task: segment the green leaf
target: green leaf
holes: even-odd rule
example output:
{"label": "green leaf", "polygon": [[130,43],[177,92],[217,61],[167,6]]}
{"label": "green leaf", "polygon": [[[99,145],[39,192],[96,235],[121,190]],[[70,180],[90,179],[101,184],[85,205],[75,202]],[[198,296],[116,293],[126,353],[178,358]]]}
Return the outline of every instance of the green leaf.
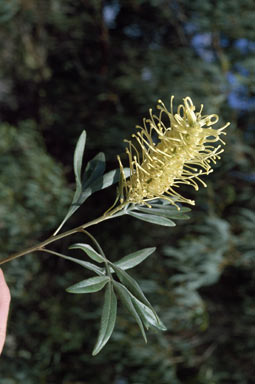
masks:
{"label": "green leaf", "polygon": [[120,298],[124,305],[136,321],[140,329],[144,339],[147,344],[147,340],[143,324],[133,304],[130,293],[126,287],[119,283],[114,281],[113,283]]}
{"label": "green leaf", "polygon": [[59,256],[67,260],[71,261],[80,265],[87,269],[91,270],[92,271],[101,276],[103,276],[105,275],[105,271],[101,268],[89,262],[88,262],[78,259],[63,255]]}
{"label": "green leaf", "polygon": [[174,222],[164,217],[160,216],[153,215],[141,213],[139,213],[131,211],[127,211],[127,214],[141,220],[155,224],[165,226],[172,227],[176,225]]}
{"label": "green leaf", "polygon": [[111,279],[107,276],[102,276],[98,277],[93,277],[82,281],[71,286],[66,289],[67,292],[72,293],[79,294],[96,292],[101,290],[110,280]]}
{"label": "green leaf", "polygon": [[102,314],[100,328],[97,342],[92,353],[93,357],[94,356],[99,353],[106,344],[111,336],[115,325],[117,309],[117,300],[111,283],[108,284],[105,292],[105,296]]}
{"label": "green leaf", "polygon": [[131,277],[128,273],[121,269],[119,267],[112,263],[110,263],[112,267],[116,273],[119,279],[126,288],[130,290],[133,295],[145,304],[149,306],[152,310],[154,310],[149,302],[143,293],[139,285],[134,278]]}
{"label": "green leaf", "polygon": [[[99,153],[88,163],[84,174],[83,181],[77,184],[77,177],[76,178],[76,191],[71,205],[69,209],[67,214],[62,222],[53,235],[56,235],[62,227],[66,222],[89,197],[94,193],[98,191],[106,188],[118,182],[120,177],[120,170],[118,169],[113,170],[103,175],[105,167],[105,157],[103,153]],[[75,175],[80,176],[79,166],[79,162],[80,161],[75,161],[76,167]],[[124,172],[127,178],[130,174],[130,168],[124,168]],[[81,138],[80,138],[77,144],[79,144],[79,150],[81,145],[79,142]],[[78,153],[82,152],[77,150],[77,160],[78,160]],[[79,176],[78,180],[80,180]]]}
{"label": "green leaf", "polygon": [[161,216],[172,219],[181,219],[183,220],[191,218],[189,216],[184,214],[180,211],[179,211],[175,208],[174,210],[166,208],[153,208],[137,207],[136,209],[140,211],[138,212],[143,212],[149,214],[158,215],[156,216]]}
{"label": "green leaf", "polygon": [[80,194],[82,189],[81,176],[81,172],[83,157],[86,141],[86,131],[84,130],[80,136],[77,143],[74,154],[74,169],[76,184],[76,190],[73,201],[77,200],[77,199]]}
{"label": "green leaf", "polygon": [[170,212],[181,213],[186,213],[191,212],[191,208],[185,207],[179,205],[180,210],[176,210],[178,209],[174,206],[168,203],[164,204],[150,202],[150,204],[152,207],[153,208],[157,208],[166,210]]}
{"label": "green leaf", "polygon": [[[120,175],[120,171],[119,169],[115,169],[101,176],[96,179],[86,188],[84,190],[81,196],[81,201],[83,202],[91,195],[96,192],[100,190],[102,190],[118,182],[119,182]],[[129,168],[125,168],[124,171],[127,176],[129,176],[130,172]]]}
{"label": "green leaf", "polygon": [[176,213],[175,215],[171,213],[166,213],[164,216],[171,219],[176,220],[189,220],[190,218],[190,216],[180,213],[181,214]]}
{"label": "green leaf", "polygon": [[105,258],[93,249],[89,244],[81,243],[76,243],[69,247],[69,249],[80,249],[86,253],[91,259],[99,263],[105,262]]}
{"label": "green leaf", "polygon": [[74,154],[74,169],[76,184],[76,190],[73,199],[72,203],[65,217],[55,232],[54,235],[56,235],[66,222],[73,214],[79,207],[78,201],[82,191],[81,172],[83,156],[86,142],[86,131],[84,130],[80,136],[76,145],[75,151]]}
{"label": "green leaf", "polygon": [[156,249],[157,248],[154,247],[150,248],[145,248],[125,256],[115,263],[113,263],[123,270],[126,270],[134,267],[144,261],[147,257],[153,253]]}
{"label": "green leaf", "polygon": [[93,159],[88,162],[82,179],[82,187],[83,191],[95,180],[99,177],[102,176],[105,170],[105,157],[104,153],[100,152]]}
{"label": "green leaf", "polygon": [[132,300],[135,307],[137,311],[140,315],[147,329],[148,329],[150,325],[158,329],[163,331],[168,330],[156,314],[155,316],[155,310],[153,311],[146,305],[140,301],[132,295]]}

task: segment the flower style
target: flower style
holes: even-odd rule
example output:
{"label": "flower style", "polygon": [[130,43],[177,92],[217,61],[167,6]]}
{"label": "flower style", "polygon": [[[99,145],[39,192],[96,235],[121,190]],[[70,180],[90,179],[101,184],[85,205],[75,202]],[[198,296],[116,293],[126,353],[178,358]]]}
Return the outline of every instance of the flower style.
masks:
{"label": "flower style", "polygon": [[199,177],[212,172],[211,163],[215,163],[223,151],[221,144],[211,145],[218,142],[225,144],[220,136],[227,134],[223,131],[230,123],[225,124],[222,128],[214,129],[213,125],[218,122],[219,117],[215,114],[209,115],[202,115],[203,105],[201,105],[200,111],[196,112],[196,109],[190,97],[185,97],[182,104],[178,106],[177,113],[173,113],[173,96],[171,96],[170,112],[161,100],[158,100],[157,108],[159,112],[158,116],[153,114],[150,108],[150,119],[143,118],[143,127],[137,126],[138,132],[132,135],[136,141],[136,145],[129,140],[125,140],[128,144],[126,151],[129,160],[130,178],[126,178],[120,156],[118,160],[120,165],[121,177],[119,188],[119,198],[121,203],[145,204],[149,201],[158,198],[165,199],[178,208],[177,202],[182,202],[194,205],[194,201],[184,197],[176,191],[180,184],[187,184],[198,190],[198,182],[205,186],[205,182]]}

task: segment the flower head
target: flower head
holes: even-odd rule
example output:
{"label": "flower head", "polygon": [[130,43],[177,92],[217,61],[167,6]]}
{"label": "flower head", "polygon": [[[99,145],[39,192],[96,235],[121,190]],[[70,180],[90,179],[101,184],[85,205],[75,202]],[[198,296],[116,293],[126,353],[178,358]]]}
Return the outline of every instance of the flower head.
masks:
{"label": "flower head", "polygon": [[130,178],[125,177],[123,166],[119,156],[118,160],[120,165],[121,175],[119,190],[119,196],[122,203],[147,204],[147,202],[156,198],[165,199],[176,206],[176,202],[183,202],[195,205],[194,201],[187,199],[176,191],[180,184],[187,184],[198,190],[198,182],[205,186],[205,182],[199,177],[212,172],[211,164],[216,162],[223,150],[221,144],[225,144],[220,136],[227,134],[223,131],[230,123],[226,123],[222,128],[215,129],[211,127],[220,119],[216,114],[202,116],[203,104],[197,112],[190,97],[183,98],[183,104],[178,106],[177,113],[173,113],[173,96],[171,96],[170,112],[161,100],[158,100],[157,108],[159,111],[158,115],[153,114],[150,108],[150,118],[143,118],[143,127],[137,126],[137,133],[132,135],[135,140],[135,144],[131,141],[125,140],[128,144],[126,151],[128,156],[130,171]]}

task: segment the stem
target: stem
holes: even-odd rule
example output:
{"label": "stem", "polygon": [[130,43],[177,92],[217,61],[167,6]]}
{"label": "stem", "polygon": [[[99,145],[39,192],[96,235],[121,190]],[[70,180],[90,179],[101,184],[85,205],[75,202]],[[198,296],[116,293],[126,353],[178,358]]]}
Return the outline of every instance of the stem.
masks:
{"label": "stem", "polygon": [[108,261],[106,262],[105,263],[106,273],[110,278],[111,279],[112,279],[112,275],[110,269]]}
{"label": "stem", "polygon": [[[38,249],[38,251],[49,253],[60,257],[66,259],[70,258],[67,256],[54,251],[46,248],[40,248],[42,249]],[[111,278],[112,278],[111,272],[110,270],[109,263],[108,259],[104,256],[106,260],[105,261],[106,274]]]}
{"label": "stem", "polygon": [[[54,235],[49,237],[49,238],[44,241],[26,249],[22,251],[16,253],[0,261],[0,265],[2,265],[10,261],[20,257],[27,254],[34,252],[38,250],[42,250],[45,246],[54,242],[61,239],[79,232],[86,228],[91,227],[89,226],[95,225],[103,221],[123,215],[126,212],[120,212],[124,206],[124,204],[121,204],[110,212],[108,212],[105,216],[105,214],[87,223],[67,231],[59,234],[55,236]],[[114,214],[118,212],[117,216]]]}
{"label": "stem", "polygon": [[60,257],[65,258],[69,256],[64,255],[49,249],[45,248],[42,248],[37,250],[39,251],[52,254]]}

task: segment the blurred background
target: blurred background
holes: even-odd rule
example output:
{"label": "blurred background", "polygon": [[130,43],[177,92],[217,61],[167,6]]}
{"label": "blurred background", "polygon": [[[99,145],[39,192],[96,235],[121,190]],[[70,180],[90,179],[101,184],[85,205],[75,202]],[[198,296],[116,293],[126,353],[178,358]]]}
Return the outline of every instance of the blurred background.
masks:
{"label": "blurred background", "polygon": [[[252,384],[255,376],[255,307],[254,194],[255,172],[254,166],[255,84],[255,6],[253,0],[111,0],[0,0],[0,241],[1,259],[50,235],[66,214],[74,187],[72,156],[77,139],[83,129],[87,130],[86,160],[90,160],[99,151],[105,151],[109,170],[117,167],[116,155],[124,152],[123,139],[130,137],[136,126],[160,98],[167,103],[173,93],[176,105],[186,96],[191,96],[198,109],[203,102],[205,114],[216,113],[220,115],[220,125],[230,120],[225,151],[214,172],[207,180],[208,188],[199,190],[183,189],[184,195],[197,201],[188,221],[180,221],[175,228],[163,228],[124,216],[91,229],[112,261],[142,247],[157,246],[157,251],[145,262],[132,271],[168,328],[166,333],[150,332],[148,345],[144,344],[136,325],[125,310],[120,309],[116,328],[110,342],[98,356],[91,358],[91,350],[97,338],[103,295],[72,295],[65,292],[66,287],[91,275],[79,266],[45,254],[33,254],[11,262],[3,267],[12,295],[7,341],[0,363],[0,383],[8,384]],[[115,194],[115,186],[90,198],[64,228],[71,228],[99,215],[112,204]],[[66,251],[71,242],[85,240],[76,236],[56,243],[51,249],[76,256],[78,251]]]}

